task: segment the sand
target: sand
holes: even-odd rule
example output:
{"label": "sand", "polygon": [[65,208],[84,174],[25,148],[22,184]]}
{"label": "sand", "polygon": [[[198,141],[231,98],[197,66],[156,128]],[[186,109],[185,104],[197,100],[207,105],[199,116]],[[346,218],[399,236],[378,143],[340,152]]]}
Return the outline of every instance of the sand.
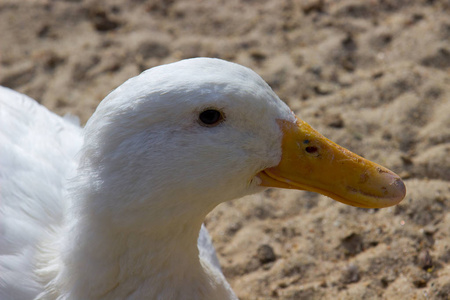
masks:
{"label": "sand", "polygon": [[362,209],[346,206],[314,193],[271,189],[262,194],[222,204],[207,217],[206,224],[212,235],[224,272],[240,299],[450,299],[450,2],[436,0],[408,1],[404,0],[340,1],[317,0],[295,1],[218,0],[120,1],[26,1],[0,0],[0,84],[27,94],[57,113],[78,115],[84,124],[101,99],[127,79],[150,67],[191,57],[204,56],[223,58],[250,67],[262,76],[282,99],[304,120],[326,136],[345,147],[398,173],[404,178],[407,188],[406,199],[395,207],[383,209]]}

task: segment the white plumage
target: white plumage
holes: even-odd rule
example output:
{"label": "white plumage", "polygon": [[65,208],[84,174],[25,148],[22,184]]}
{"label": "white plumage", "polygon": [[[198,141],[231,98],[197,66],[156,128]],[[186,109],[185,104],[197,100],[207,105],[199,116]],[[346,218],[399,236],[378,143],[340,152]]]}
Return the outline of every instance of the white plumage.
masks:
{"label": "white plumage", "polygon": [[47,236],[52,227],[62,224],[68,202],[67,199],[66,180],[76,168],[76,162],[75,157],[82,144],[82,132],[80,127],[54,114],[30,98],[9,89],[0,87],[0,196],[0,299],[32,299],[42,290],[42,286],[34,279],[33,272],[35,268],[34,256],[37,252],[36,247],[43,237]]}
{"label": "white plumage", "polygon": [[[153,68],[127,81],[106,97],[83,129],[70,120],[55,115],[31,99],[6,88],[0,89],[0,299],[218,299],[236,299],[221,271],[207,231],[201,225],[207,213],[222,202],[260,191],[266,186],[305,188],[305,184],[295,186],[295,180],[275,172],[284,154],[284,138],[296,123],[307,132],[308,139],[293,142],[291,148],[314,160],[330,146],[314,140],[314,132],[300,123],[289,109],[260,77],[247,68],[217,59],[198,58]],[[362,175],[357,174],[355,180],[368,179],[370,187],[353,186],[347,181],[344,192],[324,193],[338,200],[355,205],[379,207],[394,204],[404,197],[404,187],[399,179],[386,170],[371,171],[363,158],[341,160],[364,162]],[[199,115],[206,110],[219,111],[223,121],[205,125]],[[383,185],[383,196],[377,195],[376,184]],[[310,190],[324,192],[324,188],[318,184]],[[304,152],[303,143],[315,144]],[[350,155],[339,147],[337,155]],[[372,174],[378,178],[371,182]]]}
{"label": "white plumage", "polygon": [[[241,176],[235,168],[242,169],[253,159],[253,146],[257,146],[260,132],[239,131],[246,114],[262,117],[271,114],[291,114],[256,74],[238,65],[210,59],[197,59],[152,69],[128,81],[109,95],[102,103],[86,126],[83,146],[83,130],[71,122],[52,113],[28,97],[5,88],[0,88],[0,175],[1,184],[0,299],[141,299],[146,296],[150,299],[234,298],[231,290],[221,274],[210,239],[203,227],[199,241],[202,263],[187,261],[196,258],[196,248],[188,243],[196,240],[204,215],[220,202],[247,194],[257,189],[254,185],[248,185],[253,173],[269,164],[276,164],[279,151]],[[227,122],[237,121],[235,126],[220,134],[219,127],[209,128],[198,124],[198,112],[209,107],[228,109]],[[236,147],[230,144],[235,137],[247,141]],[[256,97],[260,97],[258,111],[251,107]],[[241,190],[233,190],[233,181],[245,180],[237,185]],[[210,189],[211,184],[222,178],[224,182]],[[275,132],[274,141],[279,141],[280,132]],[[272,112],[265,104],[275,106]],[[237,97],[248,96],[244,101]]]}

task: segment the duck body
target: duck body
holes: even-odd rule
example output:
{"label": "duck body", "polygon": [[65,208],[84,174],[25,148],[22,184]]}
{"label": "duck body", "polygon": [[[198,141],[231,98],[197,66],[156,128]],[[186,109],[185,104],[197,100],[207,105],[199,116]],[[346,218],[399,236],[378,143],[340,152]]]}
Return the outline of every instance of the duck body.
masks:
{"label": "duck body", "polygon": [[[188,74],[172,74],[156,68],[128,81],[105,99],[84,129],[50,112],[30,98],[5,88],[1,89],[2,115],[2,148],[0,155],[2,169],[1,222],[4,229],[1,238],[1,299],[143,299],[231,299],[235,297],[214,260],[214,253],[205,229],[199,239],[200,252],[205,253],[199,262],[196,242],[205,215],[225,198],[232,199],[247,193],[247,182],[241,185],[242,191],[208,191],[208,182],[228,169],[231,175],[247,158],[244,153],[252,149],[225,147],[234,137],[209,132],[209,128],[197,124],[197,119],[184,119],[183,111],[198,115],[198,87],[183,82]],[[222,100],[217,94],[216,83],[223,82],[225,76],[218,71],[201,89],[211,103],[205,103],[200,108],[207,108]],[[219,156],[224,158],[221,172],[215,172],[205,160]],[[191,109],[173,110],[173,102],[180,99],[185,106],[193,105]],[[200,131],[205,132],[204,141],[190,140],[188,134],[197,135]],[[247,147],[251,147],[252,137],[241,131],[239,139],[248,139]],[[181,122],[164,124],[164,119],[171,120],[178,114]],[[158,85],[148,85],[155,75],[159,77]],[[209,139],[221,140],[220,145],[213,147]],[[138,172],[152,169],[150,178]],[[209,62],[202,68],[207,73],[211,67]],[[144,138],[148,143],[134,148]],[[173,71],[179,73],[184,70],[181,66]],[[191,157],[185,157],[189,152],[198,154]],[[200,172],[201,178],[189,174]],[[223,190],[231,183],[223,182]],[[163,93],[171,90],[170,98]],[[125,88],[127,92],[126,100],[122,92]],[[197,149],[203,141],[205,148]],[[153,107],[147,106],[150,97]],[[235,78],[243,82],[247,78]],[[134,215],[125,216],[125,211]],[[205,80],[199,76],[198,82]],[[150,89],[143,92],[142,87]]]}
{"label": "duck body", "polygon": [[82,130],[75,122],[60,117],[52,113],[29,97],[6,88],[0,87],[0,228],[0,299],[33,299],[43,290],[34,273],[36,269],[36,255],[40,252],[39,243],[50,236],[63,222],[68,203],[68,199],[65,179],[71,177],[70,173],[75,171],[77,162],[75,158],[82,145]]}
{"label": "duck body", "polygon": [[[83,129],[66,119],[56,116],[26,96],[4,88],[0,92],[0,299],[237,299],[220,270],[211,241],[202,223],[207,213],[220,203],[260,191],[269,186],[302,189],[311,184],[282,164],[287,151],[302,151],[298,140],[286,147],[286,136],[301,135],[301,140],[314,141],[317,133],[298,120],[291,111],[256,73],[242,66],[216,59],[198,58],[153,68],[127,81],[104,99]],[[328,194],[336,200],[366,207],[379,207],[396,204],[404,195],[404,186],[396,175],[361,158],[343,159],[338,165],[363,172],[366,186],[355,187],[362,175],[357,173],[354,185],[349,179],[342,191],[337,188]],[[318,139],[316,147],[324,159],[336,151],[336,157],[350,154],[340,148],[329,150],[333,145]],[[323,193],[325,184],[321,183],[310,189]],[[304,161],[317,159],[317,155],[300,159]]]}

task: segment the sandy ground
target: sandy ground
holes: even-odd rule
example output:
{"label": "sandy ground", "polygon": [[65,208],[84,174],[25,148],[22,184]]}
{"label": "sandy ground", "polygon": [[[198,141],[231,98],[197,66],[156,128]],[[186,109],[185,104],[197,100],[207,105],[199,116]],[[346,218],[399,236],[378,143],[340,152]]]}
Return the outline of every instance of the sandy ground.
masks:
{"label": "sandy ground", "polygon": [[209,215],[206,222],[215,243],[225,275],[241,299],[450,299],[450,2],[443,0],[377,0],[368,1],[286,0],[254,0],[80,1],[26,1],[0,0],[0,83],[29,95],[59,114],[70,113],[78,115],[84,123],[104,96],[125,80],[153,66],[195,56],[219,57],[245,65],[259,73],[299,116],[332,140],[395,171],[404,178],[408,191],[405,200],[396,207],[378,210],[349,207],[313,193],[296,191],[270,190],[263,194],[222,204]]}

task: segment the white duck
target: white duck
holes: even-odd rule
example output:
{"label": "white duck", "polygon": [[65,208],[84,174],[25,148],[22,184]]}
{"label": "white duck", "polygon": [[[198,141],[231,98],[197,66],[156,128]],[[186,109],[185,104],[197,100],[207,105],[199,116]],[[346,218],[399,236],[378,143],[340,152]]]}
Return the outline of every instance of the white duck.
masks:
{"label": "white duck", "polygon": [[0,88],[0,299],[237,299],[218,266],[211,243],[202,223],[207,213],[222,202],[260,191],[269,186],[315,191],[350,205],[365,207],[383,207],[397,204],[405,196],[405,186],[397,175],[342,148],[323,137],[294,115],[257,74],[245,67],[217,59],[197,58],[153,68],[127,81],[106,97],[83,129],[53,114],[26,96],[5,88]]}

